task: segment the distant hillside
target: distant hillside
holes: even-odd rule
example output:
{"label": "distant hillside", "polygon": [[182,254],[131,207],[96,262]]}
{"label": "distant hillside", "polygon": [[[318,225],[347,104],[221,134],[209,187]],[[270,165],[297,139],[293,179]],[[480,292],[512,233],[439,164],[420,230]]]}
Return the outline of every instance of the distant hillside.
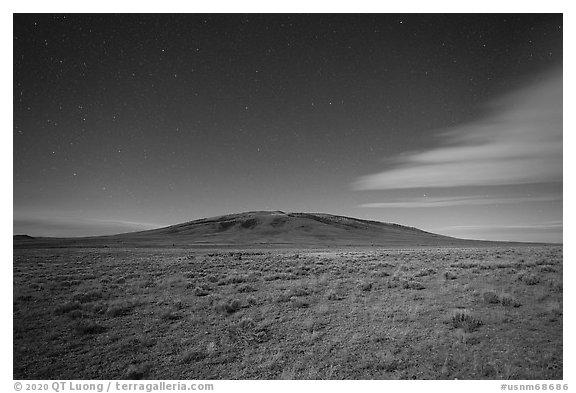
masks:
{"label": "distant hillside", "polygon": [[319,213],[285,213],[281,211],[255,211],[201,219],[157,229],[109,236],[74,238],[34,238],[24,235],[14,236],[14,247],[178,247],[336,247],[359,246],[397,247],[440,246],[469,246],[496,245],[502,243],[458,239],[440,235],[401,225]]}

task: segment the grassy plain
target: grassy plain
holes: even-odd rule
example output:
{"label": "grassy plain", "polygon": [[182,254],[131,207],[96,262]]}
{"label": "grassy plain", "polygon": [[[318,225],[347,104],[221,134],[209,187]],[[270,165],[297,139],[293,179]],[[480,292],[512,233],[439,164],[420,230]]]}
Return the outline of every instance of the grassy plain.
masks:
{"label": "grassy plain", "polygon": [[563,379],[562,332],[563,318],[562,247],[547,247],[378,249],[222,251],[175,249],[15,249],[13,267],[13,377],[19,379]]}

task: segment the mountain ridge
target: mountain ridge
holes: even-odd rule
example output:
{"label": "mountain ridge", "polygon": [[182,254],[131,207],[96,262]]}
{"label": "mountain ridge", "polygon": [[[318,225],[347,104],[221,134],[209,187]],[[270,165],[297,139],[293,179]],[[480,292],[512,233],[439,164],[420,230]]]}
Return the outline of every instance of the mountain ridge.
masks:
{"label": "mountain ridge", "polygon": [[69,238],[34,237],[24,235],[14,235],[14,248],[54,247],[191,247],[238,247],[242,248],[265,247],[317,248],[342,247],[466,247],[511,244],[537,244],[529,243],[501,242],[461,239],[437,234],[412,227],[396,224],[323,213],[289,213],[277,211],[253,211],[229,214],[198,219],[155,229],[111,235]]}

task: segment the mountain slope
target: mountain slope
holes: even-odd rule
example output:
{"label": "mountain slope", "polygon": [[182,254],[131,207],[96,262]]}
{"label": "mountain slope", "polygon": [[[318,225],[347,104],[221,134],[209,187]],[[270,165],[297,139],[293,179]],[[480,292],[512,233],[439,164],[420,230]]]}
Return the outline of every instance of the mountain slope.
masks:
{"label": "mountain slope", "polygon": [[284,247],[375,246],[390,247],[437,246],[469,246],[498,243],[466,240],[439,235],[413,228],[399,225],[320,213],[286,213],[279,211],[255,211],[201,219],[157,229],[109,236],[74,238],[32,238],[14,237],[14,247],[164,247],[168,246],[189,247],[200,246],[227,247],[241,246]]}

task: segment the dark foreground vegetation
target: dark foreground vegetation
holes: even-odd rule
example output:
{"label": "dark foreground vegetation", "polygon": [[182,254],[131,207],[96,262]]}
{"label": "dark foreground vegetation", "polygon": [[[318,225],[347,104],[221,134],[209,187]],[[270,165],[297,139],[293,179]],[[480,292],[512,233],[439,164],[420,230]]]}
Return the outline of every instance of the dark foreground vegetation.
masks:
{"label": "dark foreground vegetation", "polygon": [[295,250],[205,251],[170,249],[14,249],[13,337],[14,379],[447,379],[562,379],[562,303],[562,247],[545,247],[487,248],[440,248],[401,250],[366,250],[299,251]]}

